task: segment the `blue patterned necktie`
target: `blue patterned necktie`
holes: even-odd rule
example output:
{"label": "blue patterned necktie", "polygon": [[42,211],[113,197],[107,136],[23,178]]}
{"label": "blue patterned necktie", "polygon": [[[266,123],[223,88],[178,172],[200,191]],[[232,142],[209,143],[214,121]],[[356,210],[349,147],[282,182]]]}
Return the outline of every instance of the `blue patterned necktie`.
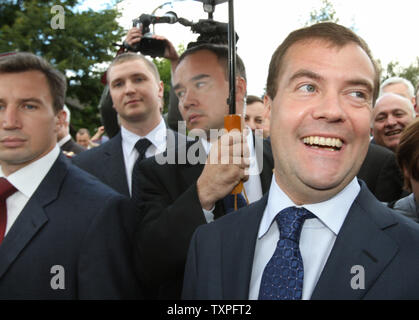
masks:
{"label": "blue patterned necktie", "polygon": [[304,208],[289,207],[283,210],[277,215],[275,219],[278,225],[280,232],[280,237],[275,251],[272,257],[267,264],[264,270],[262,277],[259,294],[259,300],[301,300],[302,295],[304,272],[303,263],[299,247],[300,236],[303,223],[307,219],[316,218],[313,214]]}
{"label": "blue patterned necktie", "polygon": [[[235,195],[234,194],[230,194],[226,196],[223,200],[224,207],[225,211],[225,214],[227,214],[239,209],[248,205],[245,199],[241,193],[238,194],[237,195],[237,199],[235,199]],[[235,207],[235,201],[236,203],[237,209]]]}

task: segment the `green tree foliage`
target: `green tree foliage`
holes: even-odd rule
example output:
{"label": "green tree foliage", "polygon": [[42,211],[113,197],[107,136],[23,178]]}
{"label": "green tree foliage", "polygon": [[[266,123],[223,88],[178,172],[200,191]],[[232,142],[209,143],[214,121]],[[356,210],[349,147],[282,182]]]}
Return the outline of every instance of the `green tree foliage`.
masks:
{"label": "green tree foliage", "polygon": [[333,22],[338,23],[339,19],[337,18],[336,11],[332,3],[328,0],[322,0],[320,9],[314,9],[314,10],[310,12],[310,18],[308,22],[306,22],[305,26],[309,26],[317,23],[324,22]]}
{"label": "green tree foliage", "polygon": [[159,72],[161,81],[163,81],[164,85],[164,104],[163,113],[165,113],[168,111],[169,99],[170,92],[171,86],[171,64],[169,60],[165,59],[159,59],[161,58],[157,59],[153,59],[154,64],[156,65]]}
{"label": "green tree foliage", "polygon": [[[0,0],[0,52],[19,51],[28,51],[42,56],[67,76],[68,82],[67,96],[77,100],[85,107],[81,110],[75,110],[71,108],[75,130],[82,126],[92,130],[101,124],[97,108],[101,93],[103,89],[100,79],[104,70],[99,67],[101,63],[109,61],[115,56],[116,49],[111,44],[121,39],[123,31],[116,21],[118,14],[116,10],[107,9],[96,12],[89,10],[80,13],[77,9],[81,2],[77,0],[49,1],[20,0]],[[57,13],[50,10],[54,5],[61,5],[64,10],[64,19],[65,25],[64,29],[53,29],[50,22]]]}
{"label": "green tree foliage", "polygon": [[388,64],[385,70],[383,70],[382,75],[382,79],[383,81],[391,77],[396,76],[404,78],[411,81],[415,88],[419,83],[419,57],[417,57],[415,62],[411,64],[407,67],[404,67],[400,66],[399,62],[395,62],[393,61]]}

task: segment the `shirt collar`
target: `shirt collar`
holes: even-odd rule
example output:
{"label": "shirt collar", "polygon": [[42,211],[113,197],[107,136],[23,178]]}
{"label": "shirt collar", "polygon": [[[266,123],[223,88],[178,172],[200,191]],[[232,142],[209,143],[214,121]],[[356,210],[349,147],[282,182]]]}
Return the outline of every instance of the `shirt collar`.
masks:
{"label": "shirt collar", "polygon": [[121,134],[123,142],[130,154],[134,150],[135,146],[139,139],[146,138],[155,146],[159,153],[165,151],[166,147],[166,142],[167,128],[162,117],[160,123],[151,131],[147,135],[143,137],[136,134],[132,132],[121,126]]}
{"label": "shirt collar", "polygon": [[67,142],[70,140],[71,140],[71,136],[69,133],[68,135],[64,137],[59,141],[58,142],[58,146],[61,147]]}
{"label": "shirt collar", "polygon": [[311,212],[328,228],[336,235],[338,234],[340,230],[352,204],[360,191],[360,187],[357,181],[356,177],[340,192],[332,198],[324,202],[312,204],[308,204],[301,206],[297,206],[281,189],[276,182],[274,173],[272,180],[268,198],[268,202],[263,215],[259,229],[258,238],[262,238],[269,229],[277,214],[285,208],[294,206],[297,207],[303,207]]}
{"label": "shirt collar", "polygon": [[[20,169],[13,173],[8,176],[7,179],[17,190],[23,193],[26,197],[30,198],[36,190],[49,171],[60,154],[60,150],[57,143],[54,148],[47,154],[41,158]],[[0,177],[5,177],[1,167],[0,166]]]}

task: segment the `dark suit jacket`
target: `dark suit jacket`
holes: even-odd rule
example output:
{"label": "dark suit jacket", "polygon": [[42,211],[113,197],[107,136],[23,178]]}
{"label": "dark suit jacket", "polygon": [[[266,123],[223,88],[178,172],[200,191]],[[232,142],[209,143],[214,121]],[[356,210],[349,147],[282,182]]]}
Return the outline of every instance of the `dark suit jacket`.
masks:
{"label": "dark suit jacket", "polygon": [[[122,147],[122,138],[121,131],[113,137],[113,138],[97,147],[88,150],[78,155],[72,159],[73,163],[77,166],[96,177],[104,183],[123,195],[130,196]],[[174,134],[174,139],[178,140],[178,134],[170,129],[169,131]]]}
{"label": "dark suit jacket", "polygon": [[[141,208],[144,216],[138,238],[138,242],[142,260],[146,263],[145,268],[148,272],[147,277],[151,286],[158,290],[158,299],[180,299],[183,280],[183,276],[188,247],[193,233],[198,226],[206,223],[197,192],[196,182],[203,169],[205,164],[197,164],[193,165],[188,162],[184,164],[159,165],[154,157],[142,161],[139,167],[141,180],[141,188],[142,201]],[[263,193],[269,190],[272,177],[273,161],[269,142],[264,141],[263,146],[263,162],[263,169],[260,175]],[[224,209],[222,199],[216,203],[214,214],[216,218],[224,215]],[[187,153],[194,144],[194,142],[189,142],[186,146]],[[175,152],[175,159],[178,159],[179,148]]]}
{"label": "dark suit jacket", "polygon": [[367,155],[361,167],[357,177],[365,182],[372,193],[376,196],[378,200],[385,202],[390,202],[401,198],[407,194],[403,190],[403,177],[396,160],[395,154],[391,150],[373,143],[370,143]]}
{"label": "dark suit jacket", "polygon": [[61,146],[61,150],[68,152],[73,152],[74,154],[78,154],[86,150],[86,149],[81,146],[78,144],[72,139],[71,139]]}
{"label": "dark suit jacket", "polygon": [[[133,223],[135,217],[124,197],[120,195],[91,176],[73,165],[64,156],[60,155],[14,223],[0,246],[0,299],[121,299],[138,298],[141,294],[135,272],[132,244],[127,226]],[[53,289],[52,283],[64,283],[64,289]],[[61,265],[63,273],[57,273],[52,267]],[[62,275],[61,281],[56,281]]]}
{"label": "dark suit jacket", "polygon": [[108,141],[98,147],[92,148],[81,153],[72,159],[73,163],[77,166],[96,177],[105,184],[111,187],[118,192],[130,198],[122,147],[122,139],[121,132],[120,132]]}
{"label": "dark suit jacket", "polygon": [[[338,235],[332,250],[312,295],[311,299],[419,299],[419,274],[417,270],[419,263],[419,226],[415,223],[386,207],[373,196],[362,181],[360,193],[353,203]],[[213,223],[198,228],[192,239],[186,267],[183,294],[183,299],[248,299],[249,289],[256,242],[259,225],[268,199],[268,195],[248,208],[244,208],[235,214],[228,215]],[[355,276],[351,272],[352,266],[363,266],[365,273],[365,289],[354,290],[351,286],[351,279]]]}

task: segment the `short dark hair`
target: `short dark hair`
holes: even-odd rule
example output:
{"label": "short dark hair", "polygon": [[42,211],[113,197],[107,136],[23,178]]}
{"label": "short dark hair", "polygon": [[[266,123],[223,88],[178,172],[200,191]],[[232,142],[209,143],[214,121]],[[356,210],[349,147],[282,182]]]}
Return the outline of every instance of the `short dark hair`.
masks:
{"label": "short dark hair", "polygon": [[351,30],[343,26],[330,22],[326,22],[324,23],[320,23],[294,31],[288,35],[288,36],[276,50],[273,55],[269,67],[269,72],[267,80],[267,95],[273,100],[275,96],[278,88],[278,81],[279,75],[283,66],[283,60],[289,48],[296,43],[305,40],[323,40],[337,47],[342,47],[350,43],[355,43],[363,49],[370,59],[374,67],[375,73],[373,99],[373,105],[379,94],[380,78],[380,70],[377,64],[373,58],[370,50],[366,42]]}
{"label": "short dark hair", "polygon": [[[396,151],[396,155],[397,161],[401,169],[407,169],[411,176],[413,178],[417,181],[419,181],[419,170],[418,166],[419,162],[419,118],[417,118],[404,129],[401,135],[398,146]],[[405,177],[404,181],[405,187],[409,190],[411,190],[411,184],[409,180]]]}
{"label": "short dark hair", "polygon": [[246,99],[246,103],[247,105],[252,104],[256,102],[260,102],[263,103],[263,101],[260,97],[253,95],[248,95]]}
{"label": "short dark hair", "polygon": [[53,101],[53,106],[55,113],[56,113],[63,109],[67,87],[66,77],[45,60],[31,53],[25,52],[19,52],[19,53],[2,56],[0,58],[0,74],[5,73],[17,73],[31,71],[38,71],[44,74],[47,80]]}
{"label": "short dark hair", "polygon": [[108,76],[109,72],[109,71],[113,66],[118,65],[127,61],[138,60],[140,60],[144,62],[148,68],[153,74],[154,75],[157,82],[161,81],[160,80],[160,75],[158,70],[155,64],[144,56],[142,54],[130,52],[126,52],[116,56],[108,68],[107,73],[107,79],[109,80]]}
{"label": "short dark hair", "polygon": [[82,135],[86,134],[90,137],[91,136],[89,130],[86,128],[81,128],[77,131],[77,135]]}
{"label": "short dark hair", "polygon": [[[205,43],[189,48],[180,56],[178,64],[188,56],[200,51],[209,51],[215,55],[220,65],[225,72],[225,77],[228,81],[229,77],[228,58],[229,56],[228,51],[228,47],[225,45],[213,44]],[[247,81],[245,67],[243,62],[239,55],[236,55],[236,71],[237,75],[243,78]]]}

